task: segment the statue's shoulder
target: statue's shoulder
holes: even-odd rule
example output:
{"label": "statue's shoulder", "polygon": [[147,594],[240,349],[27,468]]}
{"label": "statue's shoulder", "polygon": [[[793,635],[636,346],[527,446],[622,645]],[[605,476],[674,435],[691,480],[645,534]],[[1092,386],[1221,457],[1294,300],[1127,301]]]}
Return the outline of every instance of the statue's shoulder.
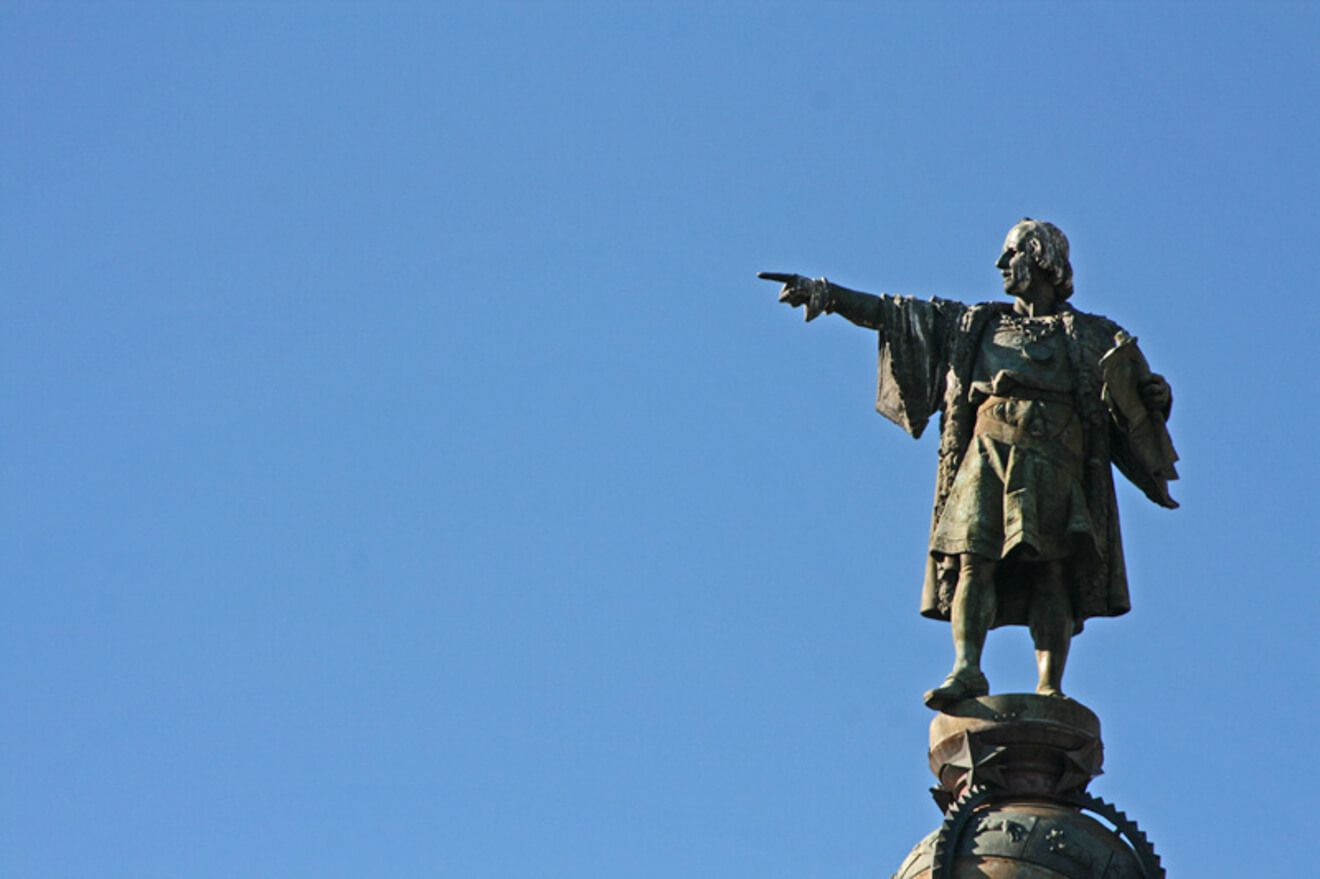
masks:
{"label": "statue's shoulder", "polygon": [[881,312],[881,322],[888,326],[913,326],[920,325],[930,328],[938,327],[942,333],[957,326],[972,306],[958,301],[939,297],[924,298],[910,295],[893,295],[883,294],[878,296]]}
{"label": "statue's shoulder", "polygon": [[1064,302],[1059,310],[1070,319],[1075,328],[1076,336],[1090,340],[1102,341],[1111,345],[1115,335],[1124,329],[1114,321],[1103,315],[1083,312]]}
{"label": "statue's shoulder", "polygon": [[983,328],[990,320],[1000,315],[1011,313],[1013,308],[1012,303],[997,301],[990,301],[965,306],[962,315],[962,326],[965,331]]}
{"label": "statue's shoulder", "polygon": [[1066,304],[1062,311],[1067,334],[1071,340],[1071,345],[1075,352],[1075,363],[1080,365],[1087,371],[1098,370],[1107,353],[1123,338],[1129,338],[1125,330],[1115,322],[1104,316],[1077,311]]}

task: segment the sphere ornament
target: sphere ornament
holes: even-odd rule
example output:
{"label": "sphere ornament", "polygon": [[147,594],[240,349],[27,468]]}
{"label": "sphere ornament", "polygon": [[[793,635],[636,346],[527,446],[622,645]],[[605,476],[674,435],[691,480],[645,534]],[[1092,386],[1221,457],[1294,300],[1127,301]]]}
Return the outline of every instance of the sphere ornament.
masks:
{"label": "sphere ornament", "polygon": [[944,814],[944,822],[913,849],[895,875],[895,879],[1130,879],[1164,879],[1164,870],[1144,834],[1123,812],[1085,791],[1090,779],[1099,773],[1103,754],[1098,719],[1087,708],[1072,700],[1024,694],[1006,694],[965,700],[947,708],[931,724],[930,765],[940,784],[931,792]]}

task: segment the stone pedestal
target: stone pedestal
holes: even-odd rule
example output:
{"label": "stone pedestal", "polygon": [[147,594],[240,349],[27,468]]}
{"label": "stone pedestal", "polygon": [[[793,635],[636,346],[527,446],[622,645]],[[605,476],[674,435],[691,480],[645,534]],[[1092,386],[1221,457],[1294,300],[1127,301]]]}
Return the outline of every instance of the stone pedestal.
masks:
{"label": "stone pedestal", "polygon": [[[1087,783],[1102,771],[1103,752],[1099,721],[1093,712],[1073,700],[1025,694],[1001,694],[962,701],[940,713],[931,724],[929,762],[939,784],[931,791],[944,816],[941,826],[920,843],[906,859],[894,879],[1009,879],[1162,879],[1164,872],[1144,835],[1122,812],[1086,792]],[[1097,814],[1106,824],[1085,813]]]}
{"label": "stone pedestal", "polygon": [[988,782],[1010,795],[1052,799],[1083,792],[1091,779],[1100,774],[1103,757],[1099,720],[1093,712],[1073,700],[1042,697],[1031,694],[1005,694],[966,700],[937,715],[930,727],[929,765],[941,785],[933,791],[939,805],[945,809],[969,787]]}

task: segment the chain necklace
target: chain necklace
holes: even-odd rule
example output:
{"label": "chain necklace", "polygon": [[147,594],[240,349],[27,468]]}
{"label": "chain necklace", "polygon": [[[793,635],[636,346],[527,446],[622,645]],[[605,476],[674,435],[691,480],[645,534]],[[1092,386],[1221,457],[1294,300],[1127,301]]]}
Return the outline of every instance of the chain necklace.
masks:
{"label": "chain necklace", "polygon": [[1011,328],[1019,332],[1028,343],[1041,341],[1056,333],[1062,325],[1061,316],[1057,314],[1033,317],[1007,312],[1001,316],[1002,325],[1007,328]]}
{"label": "chain necklace", "polygon": [[1062,325],[1061,316],[1057,314],[1033,317],[1011,313],[1001,315],[1001,326],[1010,329],[1021,336],[1023,341],[1021,349],[1026,358],[1033,361],[1042,363],[1053,359],[1054,347],[1045,341],[1058,332]]}

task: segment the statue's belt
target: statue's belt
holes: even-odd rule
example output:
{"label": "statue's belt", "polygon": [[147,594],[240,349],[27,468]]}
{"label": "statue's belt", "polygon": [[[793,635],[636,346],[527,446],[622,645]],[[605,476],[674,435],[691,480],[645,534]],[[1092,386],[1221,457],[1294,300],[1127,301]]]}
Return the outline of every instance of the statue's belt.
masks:
{"label": "statue's belt", "polygon": [[978,408],[974,434],[1016,446],[1033,449],[1053,457],[1073,471],[1080,473],[1083,459],[1083,435],[1080,420],[1071,402],[1071,395],[1063,394],[1044,396],[1049,392],[1036,392],[1032,398],[990,396]]}

